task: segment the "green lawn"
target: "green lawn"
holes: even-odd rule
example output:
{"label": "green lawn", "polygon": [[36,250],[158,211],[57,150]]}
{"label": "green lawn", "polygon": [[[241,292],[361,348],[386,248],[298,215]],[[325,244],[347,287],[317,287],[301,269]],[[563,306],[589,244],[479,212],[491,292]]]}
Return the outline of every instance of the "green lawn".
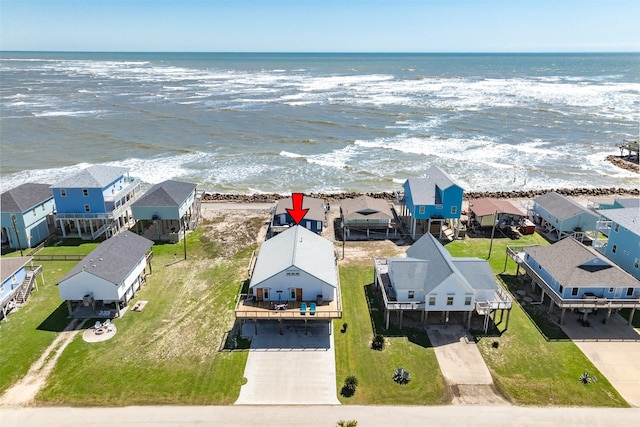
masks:
{"label": "green lawn", "polygon": [[[510,316],[509,329],[498,337],[489,337],[480,339],[478,346],[492,374],[495,384],[505,397],[514,403],[524,405],[608,406],[615,407],[624,407],[628,405],[600,372],[594,366],[573,342],[569,341],[559,327],[551,323],[543,316],[527,315],[516,302]],[[505,257],[507,245],[549,244],[537,234],[532,236],[525,236],[517,241],[506,239],[494,239],[490,263],[493,271],[507,281],[512,281],[516,270],[516,264],[509,260],[505,271]],[[486,256],[490,243],[489,239],[467,239],[450,243],[445,246],[455,256]],[[583,385],[577,380],[584,371],[599,378],[596,384]],[[556,340],[546,340],[546,336]]]}
{"label": "green lawn", "polygon": [[[414,405],[444,404],[450,402],[435,354],[424,331],[406,328],[401,331],[393,329],[384,332],[387,343],[383,351],[371,350],[370,345],[375,329],[381,334],[382,315],[371,317],[368,302],[371,297],[371,285],[373,281],[373,267],[347,266],[340,269],[343,310],[343,319],[334,321],[337,381],[337,390],[340,401],[345,404]],[[354,395],[348,398],[340,395],[345,378],[350,375],[354,375],[358,378],[359,384]],[[392,379],[394,371],[400,365],[410,372],[412,380],[406,385],[398,385]],[[348,323],[346,333],[340,332],[343,323]]]}

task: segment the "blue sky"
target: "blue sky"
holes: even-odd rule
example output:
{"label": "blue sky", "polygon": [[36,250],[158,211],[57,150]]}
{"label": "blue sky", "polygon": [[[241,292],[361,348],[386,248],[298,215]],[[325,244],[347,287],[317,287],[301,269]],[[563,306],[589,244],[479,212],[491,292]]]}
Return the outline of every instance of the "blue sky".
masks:
{"label": "blue sky", "polygon": [[109,51],[273,52],[568,52],[640,51],[640,0],[300,0],[211,0],[207,1],[177,0],[172,1],[140,0],[0,0],[0,50]]}

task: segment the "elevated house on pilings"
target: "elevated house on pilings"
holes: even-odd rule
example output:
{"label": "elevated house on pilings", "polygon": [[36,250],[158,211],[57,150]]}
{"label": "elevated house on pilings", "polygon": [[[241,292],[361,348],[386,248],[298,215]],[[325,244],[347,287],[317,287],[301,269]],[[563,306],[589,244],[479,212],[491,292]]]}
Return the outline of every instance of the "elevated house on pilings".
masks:
{"label": "elevated house on pilings", "polygon": [[507,247],[507,253],[518,265],[516,276],[523,270],[525,283],[530,284],[533,291],[541,293],[539,304],[543,304],[548,295],[549,305],[548,313],[552,314],[555,306],[561,309],[559,321],[563,325],[567,310],[580,312],[583,321],[587,323],[589,314],[595,314],[600,310],[606,310],[606,315],[603,321],[607,323],[613,311],[625,308],[632,309],[628,320],[630,324],[636,309],[640,304],[640,282],[592,249],[571,238],[567,237],[549,246]]}
{"label": "elevated house on pilings", "polygon": [[[488,329],[490,320],[495,324],[502,322],[505,310],[507,314],[505,330],[508,326],[512,300],[504,290],[499,286],[487,261],[476,258],[453,258],[434,236],[426,234],[411,246],[406,252],[406,258],[394,258],[374,259],[375,270],[374,285],[376,290],[382,298],[384,306],[385,328],[389,327],[391,312],[397,313],[399,324],[402,328],[403,313],[408,312],[420,313],[422,324],[428,324],[429,315],[434,312],[440,314],[440,323],[448,323],[450,314],[461,313],[469,329],[474,313],[482,317],[485,334]],[[497,311],[500,311],[500,320],[496,321]]]}
{"label": "elevated house on pilings", "polygon": [[377,239],[399,238],[398,230],[399,226],[399,222],[392,205],[385,200],[373,198],[369,196],[364,195],[356,198],[342,200],[340,206],[341,218],[341,222],[346,240]]}
{"label": "elevated house on pilings", "polygon": [[[42,274],[42,265],[33,266],[33,257],[4,257],[0,259],[0,310],[1,318],[6,319],[7,314],[12,310],[23,305],[35,287],[37,291],[37,276]],[[44,284],[44,279],[41,275],[42,284]]]}
{"label": "elevated house on pilings", "polygon": [[56,206],[56,220],[59,224],[64,237],[76,235],[81,238],[94,240],[103,235],[107,238],[127,229],[134,223],[130,210],[131,205],[141,194],[141,181],[136,178],[130,177],[127,168],[98,165],[94,165],[83,170],[74,175],[51,186]]}
{"label": "elevated house on pilings", "polygon": [[611,260],[628,273],[640,281],[640,206],[637,199],[634,207],[632,202],[628,203],[631,207],[608,209],[603,209],[596,211],[602,216],[601,220],[597,222],[597,231],[595,240],[593,242],[593,248]]}
{"label": "elevated house on pilings", "polygon": [[[172,180],[168,180],[153,186],[131,205],[131,211],[137,227],[141,228],[143,220],[148,226],[145,234],[150,238],[163,241],[176,242],[180,241],[186,231],[195,229],[199,220],[202,195],[197,193],[196,184],[188,183]],[[144,231],[138,228],[138,232]]]}
{"label": "elevated house on pilings", "polygon": [[80,262],[57,283],[61,299],[66,301],[70,317],[83,318],[101,317],[106,318],[120,317],[127,308],[130,301],[146,280],[147,268],[151,275],[151,260],[153,255],[151,249],[153,242],[130,231],[124,231],[104,241]]}
{"label": "elevated house on pilings", "polygon": [[444,226],[447,222],[453,227],[456,239],[459,235],[460,229],[460,217],[464,190],[446,172],[435,166],[431,166],[426,171],[426,175],[422,178],[411,178],[406,181],[403,186],[404,193],[400,215],[408,219],[407,227],[411,236],[415,239],[428,232],[442,239]]}
{"label": "elevated house on pilings", "polygon": [[548,236],[555,240],[559,240],[570,235],[580,241],[583,240],[587,232],[593,232],[596,228],[596,223],[599,217],[596,213],[572,200],[569,198],[555,192],[550,192],[533,199],[533,206],[528,207],[528,215],[531,221],[545,230]]}
{"label": "elevated house on pilings", "polygon": [[[328,206],[324,200],[318,198],[304,197],[302,204],[302,209],[309,209],[299,224],[310,231],[321,234],[324,228],[324,224],[327,218]],[[272,218],[269,229],[269,236],[273,236],[295,226],[295,222],[286,209],[293,209],[293,199],[289,196],[288,198],[279,199],[272,213]]]}
{"label": "elevated house on pilings", "polygon": [[0,195],[0,226],[2,247],[7,247],[15,249],[24,249],[36,246],[47,238],[50,234],[50,226],[53,226],[53,215],[55,208],[54,199],[49,184],[26,183],[6,191]]}

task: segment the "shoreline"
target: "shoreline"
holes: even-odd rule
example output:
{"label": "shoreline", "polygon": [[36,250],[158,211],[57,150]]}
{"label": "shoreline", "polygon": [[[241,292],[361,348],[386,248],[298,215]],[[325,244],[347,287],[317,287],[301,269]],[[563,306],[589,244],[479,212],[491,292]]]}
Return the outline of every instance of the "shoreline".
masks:
{"label": "shoreline", "polygon": [[[636,197],[640,196],[640,188],[630,189],[610,187],[611,188],[589,188],[555,189],[504,191],[464,192],[463,200],[471,200],[481,198],[506,199],[514,199],[531,198],[545,194],[554,191],[560,194],[570,197],[595,197],[600,198],[608,196],[623,196]],[[202,201],[207,203],[212,202],[232,202],[255,203],[263,202],[268,203],[275,202],[284,197],[290,197],[286,195],[274,193],[260,194],[237,194],[211,193],[205,192]],[[323,199],[329,202],[333,202],[365,195],[375,198],[389,200],[397,200],[396,192],[379,192],[371,193],[349,192],[341,193],[315,193],[305,194],[305,196]]]}

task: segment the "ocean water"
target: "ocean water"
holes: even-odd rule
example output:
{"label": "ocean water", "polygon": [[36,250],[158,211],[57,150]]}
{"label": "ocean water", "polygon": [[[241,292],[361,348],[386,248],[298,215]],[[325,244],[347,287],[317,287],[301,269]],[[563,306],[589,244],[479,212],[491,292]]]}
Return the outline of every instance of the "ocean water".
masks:
{"label": "ocean water", "polygon": [[490,191],[590,187],[638,188],[638,175],[616,168],[603,158],[620,152],[615,146],[626,138],[638,138],[640,118],[640,54],[256,54],[168,53],[0,53],[0,190],[4,191],[25,181],[53,183],[91,164],[121,165],[150,185],[171,178],[197,183],[205,191],[227,193],[266,193],[368,191],[395,191],[407,178],[421,176],[428,165],[439,165],[470,191]]}

